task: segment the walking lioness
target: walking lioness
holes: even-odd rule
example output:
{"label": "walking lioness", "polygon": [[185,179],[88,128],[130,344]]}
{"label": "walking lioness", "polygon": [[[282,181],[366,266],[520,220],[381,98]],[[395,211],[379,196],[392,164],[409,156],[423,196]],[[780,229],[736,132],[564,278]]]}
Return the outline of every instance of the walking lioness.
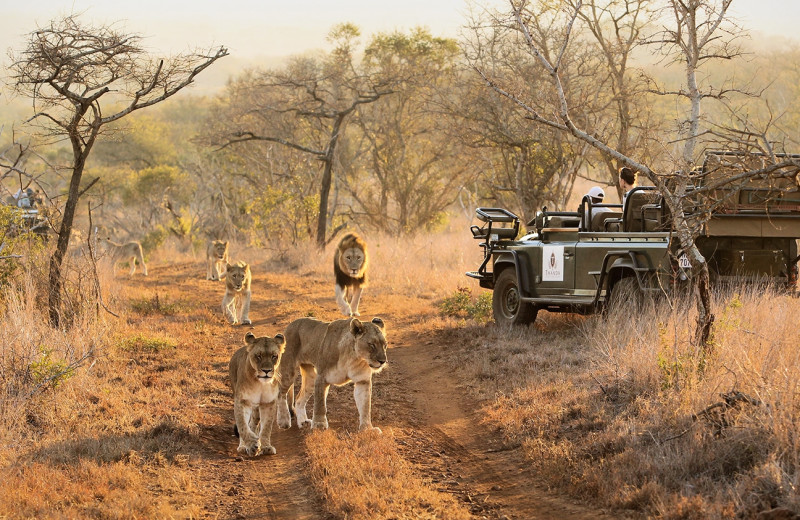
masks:
{"label": "walking lioness", "polygon": [[207,280],[219,280],[221,275],[222,270],[229,261],[228,242],[220,240],[212,240],[207,247]]}
{"label": "walking lioness", "polygon": [[[229,363],[229,379],[234,397],[234,411],[235,421],[234,432],[240,439],[237,451],[252,456],[262,453],[275,454],[276,450],[271,444],[271,431],[275,416],[275,404],[279,390],[278,376],[277,371],[285,344],[284,336],[278,333],[274,338],[264,337],[255,337],[251,332],[245,335],[245,345],[234,353]],[[254,431],[258,424],[258,432]]]}
{"label": "walking lioness", "polygon": [[140,263],[145,277],[148,274],[147,267],[144,261],[141,244],[135,241],[128,242],[124,244],[119,244],[112,241],[108,238],[100,238],[99,242],[105,250],[105,252],[110,258],[112,263],[112,267],[116,267],[116,264],[120,262],[129,261],[131,266],[130,275],[134,274],[136,267],[136,260]]}
{"label": "walking lioness", "polygon": [[246,325],[252,324],[249,318],[249,311],[251,296],[251,270],[247,263],[240,261],[233,265],[226,263],[226,270],[219,276],[226,281],[226,290],[222,302],[222,312],[232,325],[239,323]]}
{"label": "walking lioness", "polygon": [[[294,407],[298,428],[310,424],[313,429],[328,429],[326,399],[330,385],[342,385],[352,381],[354,385],[354,396],[359,415],[359,430],[382,431],[371,424],[371,377],[384,367],[387,361],[385,327],[382,319],[376,317],[370,322],[362,322],[356,318],[337,320],[330,323],[310,318],[301,318],[291,323],[285,331],[286,345],[281,366],[280,392],[278,399],[278,425],[282,428],[290,428],[291,418],[287,396],[299,371],[302,377],[301,387]],[[314,397],[313,419],[309,420],[306,414],[306,405],[313,391]]]}

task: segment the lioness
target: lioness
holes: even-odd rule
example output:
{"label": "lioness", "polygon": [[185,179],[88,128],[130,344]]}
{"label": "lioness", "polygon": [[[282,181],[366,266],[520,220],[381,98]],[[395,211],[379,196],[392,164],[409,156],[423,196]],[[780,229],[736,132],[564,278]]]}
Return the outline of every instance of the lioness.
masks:
{"label": "lioness", "polygon": [[[273,338],[265,337],[257,337],[248,332],[245,337],[245,346],[237,350],[231,358],[229,365],[230,384],[233,391],[235,424],[234,432],[239,438],[238,452],[253,456],[260,453],[275,454],[276,450],[271,444],[271,431],[275,416],[275,403],[279,390],[279,378],[277,372],[281,356],[285,346],[284,335],[278,334]],[[257,434],[254,430],[257,423],[259,427]]]}
{"label": "lioness", "polygon": [[226,279],[226,290],[222,302],[222,310],[224,315],[232,325],[239,323],[246,325],[252,324],[249,318],[249,311],[251,296],[251,273],[249,265],[244,262],[240,261],[232,265],[226,262],[226,271],[220,274],[220,279]]}
{"label": "lioness", "polygon": [[342,313],[346,316],[359,316],[358,308],[363,287],[366,287],[366,272],[368,261],[368,256],[366,244],[361,237],[354,233],[348,233],[340,240],[334,255],[335,293],[337,303]]}
{"label": "lioness", "polygon": [[228,241],[214,240],[207,245],[207,280],[219,280],[221,275],[221,269],[229,262],[228,245]]}
{"label": "lioness", "polygon": [[[382,431],[371,424],[371,377],[385,366],[387,361],[385,327],[382,319],[376,317],[370,322],[362,322],[356,318],[337,320],[329,323],[310,318],[302,318],[294,321],[285,329],[286,347],[281,368],[280,393],[278,397],[278,425],[282,428],[288,428],[292,425],[287,396],[299,371],[302,377],[301,387],[294,407],[298,428],[310,424],[312,428],[328,429],[326,398],[330,385],[342,385],[352,381],[354,385],[354,395],[359,415],[359,430]],[[314,396],[313,421],[307,419],[306,406],[313,390]]]}
{"label": "lioness", "polygon": [[148,272],[143,257],[141,243],[134,241],[128,242],[124,244],[119,244],[112,241],[108,238],[100,238],[99,242],[105,250],[105,252],[110,258],[112,263],[112,267],[116,267],[117,263],[129,260],[131,267],[129,275],[134,275],[137,260],[141,264],[144,276],[147,276]]}

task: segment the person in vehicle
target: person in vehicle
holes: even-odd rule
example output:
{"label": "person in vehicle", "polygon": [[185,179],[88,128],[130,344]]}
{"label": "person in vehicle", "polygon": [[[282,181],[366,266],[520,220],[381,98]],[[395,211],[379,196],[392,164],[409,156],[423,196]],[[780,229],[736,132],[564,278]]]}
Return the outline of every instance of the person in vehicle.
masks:
{"label": "person in vehicle", "polygon": [[636,187],[638,173],[634,170],[628,167],[622,167],[619,171],[619,185],[623,192],[623,196],[622,200],[623,208],[629,192]]}
{"label": "person in vehicle", "polygon": [[598,186],[594,186],[587,192],[586,196],[590,197],[592,205],[590,215],[583,215],[583,223],[582,228],[588,230],[590,228],[595,216],[601,213],[607,213],[613,211],[609,208],[605,207],[595,207],[594,205],[603,203],[605,194],[603,189]]}

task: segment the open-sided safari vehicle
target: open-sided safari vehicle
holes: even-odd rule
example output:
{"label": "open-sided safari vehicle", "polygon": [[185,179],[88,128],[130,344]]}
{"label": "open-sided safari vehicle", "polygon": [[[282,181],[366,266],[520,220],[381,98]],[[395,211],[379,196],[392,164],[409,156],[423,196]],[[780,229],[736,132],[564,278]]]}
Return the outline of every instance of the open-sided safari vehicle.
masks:
{"label": "open-sided safari vehicle", "polygon": [[[671,219],[661,194],[653,187],[638,187],[630,192],[625,206],[605,203],[603,212],[592,212],[597,206],[586,196],[578,212],[552,212],[544,209],[527,225],[529,233],[520,237],[520,219],[510,211],[499,208],[477,208],[476,215],[481,224],[471,226],[472,237],[481,241],[484,257],[477,271],[465,273],[479,281],[481,287],[493,289],[493,310],[496,323],[524,324],[533,322],[540,311],[587,313],[595,312],[616,298],[625,298],[638,294],[655,293],[686,282],[689,263],[671,229]],[[800,190],[793,182],[761,182],[754,180],[713,190],[716,175],[727,174],[718,165],[725,154],[710,154],[695,181],[696,196],[686,197],[685,213],[690,220],[694,213],[701,224],[696,244],[708,263],[712,281],[769,281],[794,290],[797,282],[798,238],[800,234]]]}

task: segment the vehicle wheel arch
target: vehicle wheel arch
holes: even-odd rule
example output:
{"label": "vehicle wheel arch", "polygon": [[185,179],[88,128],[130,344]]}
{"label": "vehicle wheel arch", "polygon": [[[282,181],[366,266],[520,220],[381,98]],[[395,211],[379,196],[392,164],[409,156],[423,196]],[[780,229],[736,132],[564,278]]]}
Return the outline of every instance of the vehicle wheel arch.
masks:
{"label": "vehicle wheel arch", "polygon": [[634,277],[636,276],[632,266],[624,265],[617,265],[619,266],[614,266],[609,270],[608,277],[608,281],[607,285],[609,293],[613,291],[614,285],[622,279],[628,277]]}
{"label": "vehicle wheel arch", "polygon": [[502,255],[497,258],[493,264],[494,280],[496,282],[501,273],[506,269],[513,268],[516,272],[518,269],[517,260],[511,255]]}

